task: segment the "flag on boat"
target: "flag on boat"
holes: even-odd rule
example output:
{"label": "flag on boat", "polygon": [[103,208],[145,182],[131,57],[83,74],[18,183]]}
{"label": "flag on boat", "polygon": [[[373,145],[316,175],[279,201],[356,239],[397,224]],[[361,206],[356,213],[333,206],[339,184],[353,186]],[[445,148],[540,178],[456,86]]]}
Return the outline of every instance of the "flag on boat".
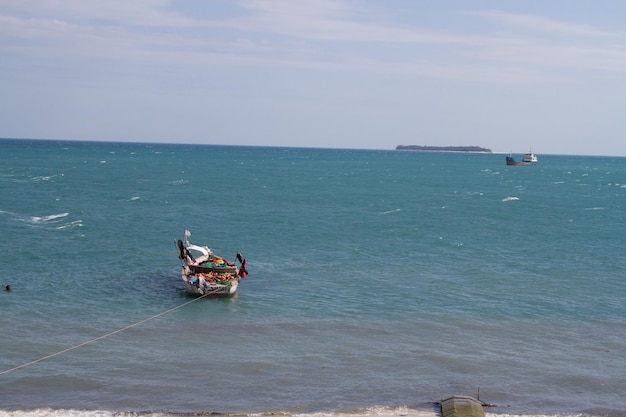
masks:
{"label": "flag on boat", "polygon": [[242,257],[242,255],[238,252],[236,256],[237,260],[241,263],[241,267],[239,269],[239,274],[238,272],[239,277],[243,278],[247,278],[248,273],[246,269],[246,259]]}

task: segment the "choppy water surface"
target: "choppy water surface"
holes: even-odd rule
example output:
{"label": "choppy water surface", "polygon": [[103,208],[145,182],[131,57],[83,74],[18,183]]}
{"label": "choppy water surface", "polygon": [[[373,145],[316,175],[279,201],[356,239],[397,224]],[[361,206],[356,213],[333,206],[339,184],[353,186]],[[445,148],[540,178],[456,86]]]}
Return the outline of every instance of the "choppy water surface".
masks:
{"label": "choppy water surface", "polygon": [[[625,256],[623,237],[626,233],[626,159],[543,155],[535,167],[506,167],[502,155],[38,141],[0,140],[0,229],[2,236],[0,285],[11,285],[12,292],[0,292],[0,409],[0,416],[94,413],[311,413],[405,415],[433,411],[433,403],[452,394],[473,395],[497,406],[488,413],[523,415],[552,414],[626,415]],[[233,299],[196,301],[184,294],[174,242],[187,228],[194,241],[232,259],[238,250],[246,256],[250,274]]]}

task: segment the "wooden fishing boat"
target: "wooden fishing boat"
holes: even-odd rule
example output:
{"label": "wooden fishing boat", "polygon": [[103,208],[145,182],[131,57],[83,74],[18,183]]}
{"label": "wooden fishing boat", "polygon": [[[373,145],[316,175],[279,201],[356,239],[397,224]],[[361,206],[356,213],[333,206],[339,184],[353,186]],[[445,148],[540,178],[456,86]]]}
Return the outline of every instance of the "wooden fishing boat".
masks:
{"label": "wooden fishing boat", "polygon": [[213,253],[208,247],[191,244],[189,240],[191,233],[186,229],[184,239],[176,242],[180,259],[182,263],[182,270],[181,275],[187,292],[194,295],[211,298],[231,296],[235,294],[241,279],[247,277],[246,260],[238,252],[236,256],[236,261],[231,262],[224,258]]}

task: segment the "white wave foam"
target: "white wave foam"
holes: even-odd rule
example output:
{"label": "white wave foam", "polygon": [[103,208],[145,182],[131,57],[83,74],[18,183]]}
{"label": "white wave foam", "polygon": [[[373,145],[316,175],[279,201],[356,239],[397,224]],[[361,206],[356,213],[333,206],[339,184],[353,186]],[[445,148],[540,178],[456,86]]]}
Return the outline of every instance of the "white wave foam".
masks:
{"label": "white wave foam", "polygon": [[0,417],[48,417],[52,416],[59,417],[167,417],[169,414],[161,413],[141,413],[125,411],[92,410],[55,409],[46,408],[39,408],[41,409],[27,410],[5,411],[0,410]]}
{"label": "white wave foam", "polygon": [[43,176],[36,176],[30,177],[30,180],[35,181],[48,181],[56,177],[62,177],[65,175],[63,174],[55,174],[57,175]]}
{"label": "white wave foam", "polygon": [[504,202],[513,201],[517,201],[520,199],[517,197],[507,197],[502,200]]}
{"label": "white wave foam", "polygon": [[140,199],[140,197],[136,196],[134,196],[130,198],[130,201],[135,201]]}
{"label": "white wave foam", "polygon": [[45,223],[51,221],[68,216],[70,214],[66,212],[64,213],[54,214],[46,216],[39,217],[35,216],[30,218],[31,222],[36,223]]}
{"label": "white wave foam", "polygon": [[380,213],[383,214],[389,214],[397,212],[399,212],[402,210],[400,209],[393,209],[395,210],[391,210]]}
{"label": "white wave foam", "polygon": [[430,410],[421,410],[411,409],[407,407],[398,407],[396,408],[380,406],[374,406],[352,412],[307,413],[301,414],[293,414],[293,417],[368,417],[372,416],[385,417],[437,417],[438,413]]}
{"label": "white wave foam", "polygon": [[[0,410],[0,417],[48,417],[52,416],[57,417],[174,417],[200,415],[205,415],[205,413],[176,413],[152,412],[115,411],[105,410],[86,410],[64,409],[40,408],[39,409],[6,411]],[[434,408],[431,410],[418,410],[405,407],[392,408],[386,407],[373,407],[348,413],[336,412],[328,412],[293,414],[289,413],[255,413],[243,414],[244,416],[253,417],[271,417],[277,415],[299,417],[370,417],[374,416],[381,417],[437,417],[441,414]],[[536,414],[505,414],[486,412],[486,417],[577,417],[581,414],[548,414],[544,415]],[[227,417],[231,416],[233,417],[242,416],[242,414],[222,414]]]}
{"label": "white wave foam", "polygon": [[83,224],[82,220],[77,220],[58,227],[55,229],[59,230],[76,227],[82,227],[83,225]]}

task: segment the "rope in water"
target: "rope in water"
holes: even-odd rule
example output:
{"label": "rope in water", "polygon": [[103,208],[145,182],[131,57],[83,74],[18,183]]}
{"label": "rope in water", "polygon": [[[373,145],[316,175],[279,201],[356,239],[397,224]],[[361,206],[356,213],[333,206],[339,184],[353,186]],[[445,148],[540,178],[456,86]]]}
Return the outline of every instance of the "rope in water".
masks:
{"label": "rope in water", "polygon": [[124,327],[87,341],[40,358],[14,367],[0,372],[0,376],[22,368],[32,365],[84,346],[106,338],[139,325],[164,315],[181,308],[189,304],[211,295],[211,292],[210,292],[177,306],[150,317]]}

